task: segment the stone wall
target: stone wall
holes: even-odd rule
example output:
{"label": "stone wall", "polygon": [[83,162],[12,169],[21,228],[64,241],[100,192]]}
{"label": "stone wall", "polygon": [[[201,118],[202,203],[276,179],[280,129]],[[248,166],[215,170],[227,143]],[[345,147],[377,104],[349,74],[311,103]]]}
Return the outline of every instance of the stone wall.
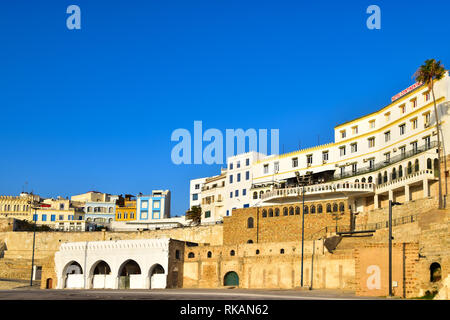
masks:
{"label": "stone wall", "polygon": [[[223,240],[224,245],[234,245],[248,243],[250,239],[254,243],[265,243],[280,242],[301,241],[302,219],[301,211],[296,211],[296,207],[301,208],[301,203],[292,203],[294,204],[265,207],[256,207],[233,210],[233,215],[229,217],[224,217],[224,230]],[[305,239],[307,239],[312,235],[325,229],[325,227],[331,227],[337,225],[332,214],[326,212],[326,204],[331,202],[320,202],[308,203],[309,209],[313,203],[317,207],[318,204],[322,204],[323,208],[322,213],[305,213],[304,224],[304,229]],[[340,220],[337,221],[338,226],[344,226],[348,227],[350,224],[350,216],[347,201],[343,199],[335,202],[338,203],[344,203],[345,210],[342,214],[338,213]],[[263,210],[267,210],[273,209],[273,216],[263,217]],[[249,218],[253,219],[253,227],[249,229],[248,224]],[[288,208],[288,215],[284,216],[284,208]],[[276,209],[279,209],[279,216],[275,216]],[[291,207],[295,213],[291,215],[289,211]]]}

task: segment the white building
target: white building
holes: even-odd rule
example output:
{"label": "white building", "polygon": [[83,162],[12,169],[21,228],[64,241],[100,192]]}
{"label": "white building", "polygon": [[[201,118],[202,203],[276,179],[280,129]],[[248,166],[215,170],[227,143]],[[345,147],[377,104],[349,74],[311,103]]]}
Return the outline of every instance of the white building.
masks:
{"label": "white building", "polygon": [[199,179],[194,179],[190,181],[190,190],[189,195],[190,193],[189,204],[189,208],[191,208],[194,206],[200,206],[201,204],[201,192],[203,185],[205,182],[206,178],[197,178]]}
{"label": "white building", "polygon": [[[302,191],[299,187],[299,179],[308,178],[305,189],[305,201],[315,201],[326,198],[331,199],[346,198],[353,213],[379,208],[382,202],[400,197],[406,202],[414,198],[430,196],[430,186],[435,184],[437,180],[438,164],[436,120],[434,115],[433,100],[427,86],[415,84],[394,97],[390,103],[377,111],[334,127],[335,141],[330,143],[279,155],[266,156],[254,153],[237,155],[229,158],[226,182],[226,194],[224,206],[226,213],[231,214],[231,209],[249,206],[262,206],[277,203],[298,202]],[[435,83],[435,95],[441,127],[442,155],[447,155],[450,147],[450,80],[448,74],[443,79]],[[444,172],[441,177],[446,179],[448,172]]]}
{"label": "white building", "polygon": [[184,253],[184,242],[171,239],[144,239],[140,240],[129,240],[107,241],[63,243],[55,254],[55,269],[57,277],[57,289],[147,289],[179,287],[182,280],[182,268]]}

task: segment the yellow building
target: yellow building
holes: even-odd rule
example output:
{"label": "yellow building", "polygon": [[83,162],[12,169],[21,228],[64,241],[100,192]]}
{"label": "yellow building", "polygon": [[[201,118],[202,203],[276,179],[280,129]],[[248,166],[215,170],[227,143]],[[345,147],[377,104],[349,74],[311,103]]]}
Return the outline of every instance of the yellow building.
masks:
{"label": "yellow building", "polygon": [[39,196],[31,193],[22,192],[19,196],[0,196],[0,218],[14,218],[22,220],[32,221],[32,204],[41,200]]}
{"label": "yellow building", "polygon": [[125,195],[125,198],[120,197],[116,205],[116,211],[115,220],[118,221],[132,221],[136,220],[136,200],[134,196],[130,195]]}

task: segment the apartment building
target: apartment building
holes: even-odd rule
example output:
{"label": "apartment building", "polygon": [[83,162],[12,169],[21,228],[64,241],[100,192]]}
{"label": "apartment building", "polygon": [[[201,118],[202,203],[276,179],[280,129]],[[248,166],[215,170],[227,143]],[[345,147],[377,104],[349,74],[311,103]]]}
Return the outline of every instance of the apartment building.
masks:
{"label": "apartment building", "polygon": [[[338,125],[334,129],[334,142],[279,155],[266,156],[254,153],[247,162],[248,153],[229,158],[226,182],[225,212],[231,214],[232,208],[240,208],[298,202],[303,199],[307,203],[321,199],[346,200],[352,213],[356,213],[384,207],[391,200],[409,201],[415,199],[429,197],[433,186],[437,185],[437,174],[439,169],[437,134],[433,100],[427,86],[415,84],[392,98],[389,104],[374,112]],[[439,120],[441,125],[441,144],[442,155],[447,155],[450,147],[450,118],[449,114],[450,100],[450,82],[448,74],[443,79],[435,83],[435,94]],[[442,174],[443,179],[449,175],[447,171]]]}

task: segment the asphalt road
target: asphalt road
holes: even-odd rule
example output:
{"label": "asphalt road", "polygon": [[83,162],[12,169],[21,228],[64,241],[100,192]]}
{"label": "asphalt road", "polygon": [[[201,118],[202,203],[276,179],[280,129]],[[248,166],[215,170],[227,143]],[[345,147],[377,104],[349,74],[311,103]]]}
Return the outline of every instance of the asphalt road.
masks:
{"label": "asphalt road", "polygon": [[0,300],[369,300],[379,300],[378,298],[362,297],[358,297],[351,293],[344,293],[339,291],[321,290],[255,290],[233,289],[178,289],[156,290],[41,290],[33,288],[20,288],[9,290],[0,290]]}

